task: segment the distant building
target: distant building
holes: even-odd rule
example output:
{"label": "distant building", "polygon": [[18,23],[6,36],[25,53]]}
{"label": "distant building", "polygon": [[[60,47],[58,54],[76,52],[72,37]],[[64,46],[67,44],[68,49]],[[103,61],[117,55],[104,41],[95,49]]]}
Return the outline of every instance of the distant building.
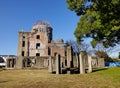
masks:
{"label": "distant building", "polygon": [[4,57],[0,56],[0,68],[3,67],[7,66],[6,65],[6,59]]}
{"label": "distant building", "polygon": [[6,59],[10,57],[15,57],[15,55],[0,55],[0,67],[6,67]]}

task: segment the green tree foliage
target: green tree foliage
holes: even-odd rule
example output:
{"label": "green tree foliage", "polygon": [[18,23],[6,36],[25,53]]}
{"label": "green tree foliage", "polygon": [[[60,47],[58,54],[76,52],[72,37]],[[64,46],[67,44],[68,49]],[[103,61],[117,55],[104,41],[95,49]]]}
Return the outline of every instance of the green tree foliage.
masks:
{"label": "green tree foliage", "polygon": [[118,58],[120,59],[120,51],[119,54]]}
{"label": "green tree foliage", "polygon": [[68,5],[68,9],[69,9],[76,12],[75,13],[79,16],[80,16],[80,19],[77,25],[77,27],[74,33],[77,39],[77,42],[81,42],[82,38],[90,37],[94,40],[91,41],[92,46],[95,47],[97,43],[103,43],[103,44],[105,47],[114,46],[119,43],[120,43],[120,0],[67,0]]}

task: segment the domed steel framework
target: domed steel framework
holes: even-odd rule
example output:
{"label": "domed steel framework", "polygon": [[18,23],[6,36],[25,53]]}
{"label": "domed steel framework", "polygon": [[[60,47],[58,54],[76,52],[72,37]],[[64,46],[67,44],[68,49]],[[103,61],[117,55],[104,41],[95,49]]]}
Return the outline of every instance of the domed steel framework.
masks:
{"label": "domed steel framework", "polygon": [[51,27],[50,23],[47,21],[43,20],[39,20],[36,22],[35,23],[33,26],[39,25],[48,26],[46,27]]}

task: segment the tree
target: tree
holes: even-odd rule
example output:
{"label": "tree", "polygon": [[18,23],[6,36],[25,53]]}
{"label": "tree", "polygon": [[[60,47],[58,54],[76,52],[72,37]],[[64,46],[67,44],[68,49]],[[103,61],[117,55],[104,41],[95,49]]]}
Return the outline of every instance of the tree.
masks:
{"label": "tree", "polygon": [[119,54],[118,58],[120,59],[120,51]]}
{"label": "tree", "polygon": [[106,48],[107,47],[104,47],[102,43],[100,43],[96,45],[93,50],[96,52],[97,51],[105,52],[108,56],[109,55],[120,50],[120,48],[118,46]]}
{"label": "tree", "polygon": [[77,39],[77,42],[81,42],[82,38],[89,37],[93,38],[92,39],[91,44],[94,48],[97,44],[98,43],[103,43],[103,44],[105,47],[114,46],[119,43],[120,43],[120,11],[120,0],[67,0],[68,5],[68,9],[69,9],[76,12],[75,13],[79,16],[80,16],[80,20],[79,21],[76,29],[74,33]]}
{"label": "tree", "polygon": [[102,58],[108,58],[109,57],[107,53],[103,51],[95,51],[96,56]]}
{"label": "tree", "polygon": [[84,43],[78,44],[75,42],[77,41],[71,40],[67,41],[66,40],[67,45],[68,45],[72,46],[74,54],[78,54],[82,51],[88,51],[89,47],[89,45]]}
{"label": "tree", "polygon": [[117,60],[110,57],[111,53],[118,52],[120,49],[118,46],[106,48],[107,47],[104,47],[102,43],[100,43],[96,45],[94,49],[93,47],[93,50],[96,56],[102,58],[104,58],[106,62],[110,62],[117,61]]}

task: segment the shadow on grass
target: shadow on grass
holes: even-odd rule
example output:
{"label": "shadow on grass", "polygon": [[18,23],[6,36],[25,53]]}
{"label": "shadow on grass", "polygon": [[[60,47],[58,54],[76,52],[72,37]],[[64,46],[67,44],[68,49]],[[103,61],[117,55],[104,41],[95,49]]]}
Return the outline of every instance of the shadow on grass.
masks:
{"label": "shadow on grass", "polygon": [[0,72],[4,70],[5,70],[7,69],[1,68],[0,67]]}
{"label": "shadow on grass", "polygon": [[102,71],[103,70],[107,70],[109,68],[93,68],[93,71],[92,72]]}
{"label": "shadow on grass", "polygon": [[10,82],[8,81],[0,81],[0,85],[2,83]]}
{"label": "shadow on grass", "polygon": [[[63,73],[60,74],[81,74],[80,73],[78,69],[75,71],[71,71],[68,73],[67,72],[67,70],[61,72]],[[94,68],[93,67],[92,72],[96,72],[106,70],[108,70],[108,68]],[[88,73],[88,69],[85,69],[85,73]],[[56,71],[54,71],[50,74],[56,74]]]}

